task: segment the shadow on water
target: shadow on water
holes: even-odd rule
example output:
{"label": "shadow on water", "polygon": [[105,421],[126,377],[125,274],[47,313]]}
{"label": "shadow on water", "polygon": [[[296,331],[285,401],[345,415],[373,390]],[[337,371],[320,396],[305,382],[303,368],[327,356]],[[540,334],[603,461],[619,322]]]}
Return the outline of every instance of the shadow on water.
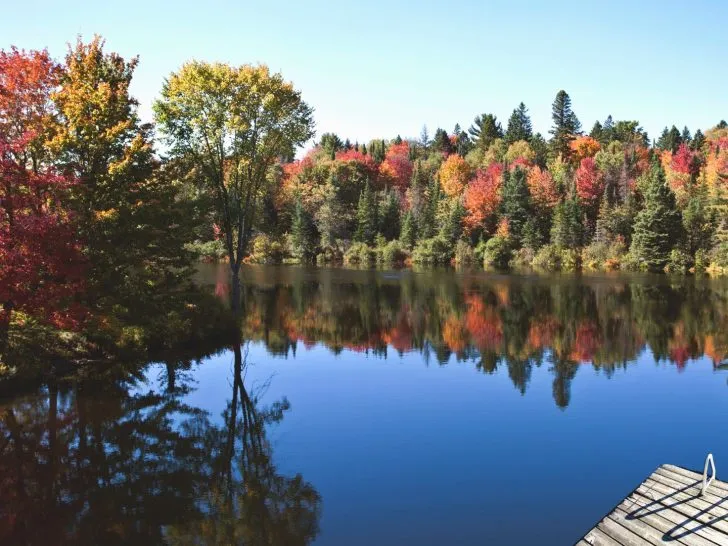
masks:
{"label": "shadow on water", "polygon": [[278,473],[266,434],[269,427],[282,420],[290,406],[286,398],[264,407],[257,392],[250,392],[245,386],[246,351],[236,342],[226,407],[220,419],[215,419],[207,411],[184,402],[193,387],[191,362],[164,365],[157,386],[144,381],[142,375],[127,375],[114,381],[81,380],[49,383],[40,390],[0,405],[0,544],[196,544],[306,545],[317,535],[322,501],[315,488],[299,475],[289,477]]}

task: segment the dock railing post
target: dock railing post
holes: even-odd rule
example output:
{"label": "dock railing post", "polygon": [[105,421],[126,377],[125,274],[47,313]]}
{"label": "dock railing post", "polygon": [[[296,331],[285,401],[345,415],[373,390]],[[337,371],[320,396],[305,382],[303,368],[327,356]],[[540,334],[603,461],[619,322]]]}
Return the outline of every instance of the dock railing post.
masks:
{"label": "dock railing post", "polygon": [[[712,453],[709,453],[706,458],[703,475],[703,480],[702,485],[701,496],[704,496],[707,490],[711,483],[715,480],[716,476],[716,470],[714,461]],[[708,478],[708,472],[709,464],[712,469],[712,474],[710,478]]]}

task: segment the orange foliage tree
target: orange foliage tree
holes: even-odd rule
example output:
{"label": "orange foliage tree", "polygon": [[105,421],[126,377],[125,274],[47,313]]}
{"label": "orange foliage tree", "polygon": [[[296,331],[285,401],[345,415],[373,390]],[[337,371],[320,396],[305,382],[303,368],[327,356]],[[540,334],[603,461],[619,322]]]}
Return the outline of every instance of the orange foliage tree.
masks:
{"label": "orange foliage tree", "polygon": [[464,223],[466,229],[470,232],[480,227],[488,228],[486,224],[494,218],[501,201],[500,190],[502,182],[503,168],[501,164],[493,164],[485,170],[478,170],[474,178],[466,188],[464,194],[464,205],[466,212]]}

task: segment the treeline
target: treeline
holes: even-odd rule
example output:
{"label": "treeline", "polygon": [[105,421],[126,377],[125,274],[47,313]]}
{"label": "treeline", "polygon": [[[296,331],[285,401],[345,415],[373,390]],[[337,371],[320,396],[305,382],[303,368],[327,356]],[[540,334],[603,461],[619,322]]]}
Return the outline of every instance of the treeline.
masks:
{"label": "treeline", "polygon": [[251,248],[250,260],[258,262],[294,260],[308,262],[461,264],[474,262],[490,268],[531,267],[548,270],[605,269],[725,273],[728,268],[728,125],[724,120],[708,131],[668,128],[653,142],[636,121],[612,119],[611,115],[585,132],[572,109],[569,95],[561,90],[554,99],[549,140],[533,131],[527,107],[521,102],[503,126],[494,114],[478,115],[467,131],[456,125],[451,133],[438,127],[431,139],[425,127],[418,140],[376,140],[359,145],[327,132],[303,159],[281,165],[264,199],[264,216]]}
{"label": "treeline", "polygon": [[[206,326],[223,319],[220,310],[194,288],[190,275],[198,257],[226,258],[231,267],[233,311],[240,308],[240,269],[243,261],[264,262],[479,264],[495,268],[532,266],[547,269],[588,268],[728,272],[728,128],[724,121],[704,133],[667,128],[653,145],[637,122],[606,120],[584,135],[567,94],[559,91],[553,106],[553,126],[548,140],[532,130],[526,105],[517,106],[504,128],[493,113],[478,115],[469,129],[424,131],[418,140],[376,140],[359,145],[327,132],[304,158],[294,162],[295,151],[314,136],[313,112],[292,84],[262,65],[233,65],[190,61],[166,79],[154,107],[156,125],[142,122],[129,89],[138,61],[105,51],[102,38],[78,40],[60,63],[44,51],[0,50],[0,362],[12,346],[39,347],[33,331],[76,331],[83,335],[55,337],[45,344],[70,356],[99,359],[112,352],[149,353],[149,347],[169,347],[189,339],[201,320]],[[164,156],[156,148],[156,135],[164,141]]]}

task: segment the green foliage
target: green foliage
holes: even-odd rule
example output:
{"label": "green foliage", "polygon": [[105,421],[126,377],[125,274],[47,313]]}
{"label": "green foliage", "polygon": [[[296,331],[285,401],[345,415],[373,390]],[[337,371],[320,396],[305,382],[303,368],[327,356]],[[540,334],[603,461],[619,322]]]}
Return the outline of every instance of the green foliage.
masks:
{"label": "green foliage", "polygon": [[520,140],[530,141],[533,135],[532,130],[532,126],[528,110],[523,102],[521,102],[518,107],[514,109],[509,119],[505,135],[505,139],[508,144],[511,144]]}
{"label": "green foliage", "polygon": [[571,108],[571,100],[568,94],[564,90],[560,90],[557,94],[552,106],[552,115],[553,125],[550,131],[553,136],[552,144],[555,154],[562,154],[565,158],[569,153],[569,144],[576,134],[580,134],[581,124]]}
{"label": "green foliage", "polygon": [[446,218],[446,220],[442,225],[440,232],[440,236],[446,240],[453,246],[461,236],[463,231],[462,222],[465,215],[465,210],[460,200],[457,200],[454,204]]}
{"label": "green foliage", "polygon": [[408,252],[399,241],[394,240],[386,243],[384,245],[377,248],[377,261],[383,265],[394,266],[402,266],[408,258]]}
{"label": "green foliage", "polygon": [[633,237],[630,252],[639,269],[647,271],[663,271],[670,258],[670,253],[675,242],[679,240],[682,233],[680,213],[677,209],[675,196],[671,189],[666,185],[664,172],[659,164],[655,162],[644,193],[644,207],[637,215],[635,220]]}
{"label": "green foliage", "polygon": [[708,251],[712,248],[716,227],[714,211],[709,208],[706,189],[701,185],[689,200],[685,208],[682,212],[682,221],[685,237],[685,250],[689,255],[694,256],[699,250]]}
{"label": "green foliage", "polygon": [[468,131],[471,139],[477,147],[485,150],[497,139],[503,138],[503,132],[501,124],[497,120],[495,115],[489,113],[477,116]]}
{"label": "green foliage", "polygon": [[298,259],[304,262],[312,261],[316,255],[318,235],[311,215],[304,207],[300,199],[296,202],[291,229],[291,243],[292,245],[291,254]]}
{"label": "green foliage", "polygon": [[354,265],[368,266],[376,263],[376,254],[375,250],[365,243],[361,242],[356,242],[350,246],[344,254],[344,263]]}
{"label": "green foliage", "polygon": [[405,249],[411,250],[414,247],[417,235],[414,217],[411,211],[409,211],[405,214],[400,233],[400,240]]}
{"label": "green foliage", "polygon": [[384,236],[386,240],[392,240],[398,237],[400,233],[400,213],[401,205],[397,193],[393,191],[386,191],[380,204],[379,223],[379,232]]}
{"label": "green foliage", "polygon": [[[528,221],[532,216],[532,208],[530,204],[530,195],[526,179],[526,171],[519,166],[512,172],[505,171],[501,194],[501,208],[503,216],[508,220],[509,233],[514,245],[520,246],[524,234],[524,230]],[[532,232],[529,235],[533,240],[535,227],[530,228]]]}
{"label": "green foliage", "polygon": [[559,247],[554,244],[548,244],[539,249],[534,258],[532,264],[535,268],[545,271],[559,271],[561,268],[561,253]]}
{"label": "green foliage", "polygon": [[454,263],[459,266],[470,265],[474,263],[476,258],[475,255],[474,250],[467,241],[462,240],[458,240],[455,247]]}
{"label": "green foliage", "polygon": [[513,254],[513,250],[512,241],[508,238],[496,235],[487,241],[483,248],[483,264],[486,269],[507,270]]}
{"label": "green foliage", "polygon": [[377,205],[375,195],[371,188],[369,183],[367,182],[365,187],[360,196],[357,212],[357,226],[354,239],[358,242],[362,242],[368,244],[373,244],[379,227]]}
{"label": "green foliage", "polygon": [[581,214],[581,208],[575,195],[572,196],[559,203],[554,210],[554,216],[551,234],[551,239],[552,243],[561,248],[577,248],[582,246],[583,240],[583,226]]}
{"label": "green foliage", "polygon": [[441,236],[437,236],[431,238],[420,240],[415,247],[412,253],[412,261],[417,264],[434,265],[444,265],[449,264],[453,257],[454,250],[452,244]]}
{"label": "green foliage", "polygon": [[272,238],[265,234],[257,234],[251,241],[251,251],[248,259],[251,263],[266,264],[281,264],[286,254],[283,244],[279,241]]}

